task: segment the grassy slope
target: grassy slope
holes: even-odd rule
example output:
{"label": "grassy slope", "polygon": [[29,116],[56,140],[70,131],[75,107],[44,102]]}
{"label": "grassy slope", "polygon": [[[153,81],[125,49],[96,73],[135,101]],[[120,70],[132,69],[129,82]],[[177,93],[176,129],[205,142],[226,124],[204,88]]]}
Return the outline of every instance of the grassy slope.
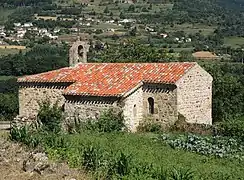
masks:
{"label": "grassy slope", "polygon": [[0,76],[0,80],[7,80],[13,78],[15,76]]}
{"label": "grassy slope", "polygon": [[15,10],[11,9],[8,9],[0,7],[0,25],[4,23],[5,22],[6,22],[8,15],[9,15]]}
{"label": "grassy slope", "polygon": [[244,38],[242,37],[227,37],[224,39],[224,43],[226,46],[230,46],[234,48],[238,48],[244,45]]}
{"label": "grassy slope", "polygon": [[84,133],[77,135],[64,135],[68,137],[70,142],[77,148],[79,148],[79,145],[89,143],[87,142],[98,144],[101,148],[116,152],[120,150],[128,154],[132,154],[133,158],[140,162],[147,163],[153,163],[159,166],[162,166],[166,169],[172,169],[173,167],[180,168],[190,168],[200,177],[204,177],[204,179],[222,179],[222,177],[226,177],[230,176],[230,179],[240,179],[244,177],[244,164],[234,160],[221,159],[217,159],[213,157],[208,157],[180,150],[174,150],[168,146],[153,141],[152,137],[155,137],[155,135],[147,134],[148,135],[140,134],[93,134]]}

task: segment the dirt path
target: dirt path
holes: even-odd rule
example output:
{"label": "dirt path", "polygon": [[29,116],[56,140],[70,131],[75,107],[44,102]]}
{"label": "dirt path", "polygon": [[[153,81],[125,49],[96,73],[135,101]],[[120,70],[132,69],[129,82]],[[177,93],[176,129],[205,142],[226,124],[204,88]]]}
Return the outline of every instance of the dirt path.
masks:
{"label": "dirt path", "polygon": [[69,168],[67,164],[63,163],[58,163],[50,162],[47,158],[46,154],[36,150],[32,151],[28,150],[25,146],[15,143],[11,142],[7,139],[8,133],[5,131],[0,131],[0,180],[88,180],[87,176],[79,170]]}

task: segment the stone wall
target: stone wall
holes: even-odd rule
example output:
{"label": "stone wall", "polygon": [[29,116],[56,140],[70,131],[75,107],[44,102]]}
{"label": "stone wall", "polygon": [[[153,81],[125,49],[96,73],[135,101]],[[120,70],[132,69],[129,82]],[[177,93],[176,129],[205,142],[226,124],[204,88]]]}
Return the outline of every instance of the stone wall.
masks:
{"label": "stone wall", "polygon": [[66,121],[71,121],[75,118],[78,118],[79,120],[94,119],[98,118],[101,114],[103,112],[109,109],[115,109],[119,110],[119,108],[117,105],[117,98],[109,97],[94,97],[74,96],[66,96],[66,101],[64,109],[65,109],[65,114],[67,118]]}
{"label": "stone wall", "polygon": [[42,84],[32,83],[29,83],[25,84],[21,84],[19,87],[19,115],[21,116],[32,117],[37,115],[39,108],[39,103],[48,100],[53,104],[57,102],[58,100],[58,105],[61,106],[64,104],[65,100],[64,96],[62,94],[63,90],[68,86],[65,84]]}
{"label": "stone wall", "polygon": [[[135,132],[137,127],[139,123],[145,120],[149,119],[162,124],[169,125],[174,123],[177,119],[177,111],[176,86],[172,85],[152,84],[146,84],[141,87],[137,89],[132,93],[128,95],[125,99],[122,100],[123,113],[125,120],[126,126],[133,132]],[[154,104],[153,115],[149,111],[149,105],[148,98],[153,98]]]}
{"label": "stone wall", "polygon": [[123,99],[121,104],[123,108],[123,113],[125,121],[125,123],[127,127],[130,131],[135,132],[137,127],[139,124],[139,123],[143,118],[143,94],[142,87],[139,88],[132,93],[128,95],[125,99]]}
{"label": "stone wall", "polygon": [[[154,121],[162,124],[166,126],[174,124],[175,120],[176,122],[178,117],[177,114],[177,90],[175,85],[159,84],[147,84],[143,86],[143,112],[144,118],[148,118]],[[149,98],[152,98],[154,102],[154,107],[153,112],[150,112],[150,109]]]}
{"label": "stone wall", "polygon": [[212,124],[212,78],[210,74],[209,74],[203,69],[198,65],[197,64],[191,69],[176,83],[177,87],[177,96],[178,112],[185,117],[185,118],[188,123],[211,124]]}

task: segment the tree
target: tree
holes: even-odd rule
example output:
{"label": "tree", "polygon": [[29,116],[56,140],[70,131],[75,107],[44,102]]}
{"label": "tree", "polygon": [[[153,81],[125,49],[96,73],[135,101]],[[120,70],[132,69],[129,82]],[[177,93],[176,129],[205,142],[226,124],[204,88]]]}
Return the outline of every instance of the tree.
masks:
{"label": "tree", "polygon": [[106,7],[104,10],[104,13],[107,14],[109,13],[109,10],[107,6]]}
{"label": "tree", "polygon": [[39,73],[51,70],[60,68],[66,66],[68,66],[68,56],[67,58],[68,53],[68,49],[67,47],[63,45],[57,46],[46,44],[42,45],[37,45],[35,46],[29,51],[24,54],[20,53],[18,54],[5,56],[0,58],[0,75],[10,75],[19,76],[27,74],[32,74]]}
{"label": "tree", "polygon": [[121,20],[122,19],[125,19],[125,16],[123,12],[121,12],[119,16]]}
{"label": "tree", "polygon": [[129,12],[135,12],[135,6],[133,4],[129,6],[128,11]]}
{"label": "tree", "polygon": [[129,35],[132,36],[136,36],[137,31],[137,27],[136,26],[134,27],[129,31]]}

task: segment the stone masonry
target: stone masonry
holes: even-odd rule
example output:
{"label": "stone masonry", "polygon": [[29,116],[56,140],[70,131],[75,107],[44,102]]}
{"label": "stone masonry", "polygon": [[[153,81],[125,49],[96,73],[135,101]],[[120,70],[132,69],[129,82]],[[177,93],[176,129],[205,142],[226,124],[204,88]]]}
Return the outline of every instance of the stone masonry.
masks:
{"label": "stone masonry", "polygon": [[65,110],[65,114],[69,119],[76,118],[80,119],[81,120],[91,119],[95,119],[99,117],[101,114],[101,113],[110,109],[115,109],[120,110],[120,108],[117,103],[118,98],[114,98],[94,97],[80,97],[66,96]]}
{"label": "stone masonry", "polygon": [[[149,118],[155,122],[160,123],[164,125],[171,125],[177,121],[177,106],[176,91],[176,87],[172,85],[152,84],[145,84],[136,90],[124,99],[122,104],[124,115],[125,121],[127,126],[131,131],[135,131],[139,123]],[[154,100],[154,110],[153,114],[149,112],[149,104],[148,99],[151,98]]]}
{"label": "stone masonry", "polygon": [[[165,125],[170,125],[174,124],[177,120],[177,95],[176,93],[177,89],[175,85],[157,84],[148,84],[144,86],[143,101],[144,112],[144,116],[152,118],[155,122],[158,122]],[[149,103],[148,101],[151,97],[154,101],[154,112],[153,114],[149,112]]]}
{"label": "stone masonry", "polygon": [[176,83],[177,89],[178,87],[177,94],[177,106],[178,112],[182,114],[186,119],[187,122],[189,123],[208,124],[212,124],[212,83],[213,79],[211,75],[209,74],[203,69],[198,65],[197,64],[189,71],[177,82]]}
{"label": "stone masonry", "polygon": [[86,63],[87,61],[87,53],[89,50],[90,45],[87,42],[78,40],[78,41],[75,42],[72,46],[69,51],[69,62],[70,66],[74,66],[79,63]]}
{"label": "stone masonry", "polygon": [[65,103],[65,99],[63,95],[62,96],[62,91],[68,86],[65,84],[52,84],[42,83],[40,84],[32,83],[27,85],[23,84],[19,86],[19,115],[21,116],[32,117],[37,115],[39,108],[39,104],[43,102],[48,100],[52,104],[58,102],[58,105],[61,106]]}

